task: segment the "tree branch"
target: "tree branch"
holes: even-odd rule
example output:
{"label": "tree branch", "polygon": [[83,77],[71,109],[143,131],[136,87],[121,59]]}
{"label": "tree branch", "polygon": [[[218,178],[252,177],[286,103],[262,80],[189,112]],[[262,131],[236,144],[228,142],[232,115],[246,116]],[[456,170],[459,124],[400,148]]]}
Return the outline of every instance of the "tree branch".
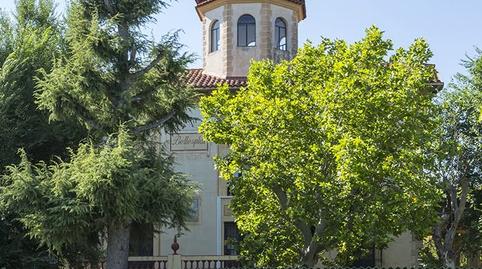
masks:
{"label": "tree branch", "polygon": [[[294,221],[294,223],[295,227],[301,232],[304,240],[304,244],[305,248],[309,247],[313,238],[313,235],[309,226],[304,222],[298,218],[297,217]],[[271,188],[277,197],[279,201],[281,209],[285,211],[286,210],[287,210],[289,206],[289,202],[286,194],[279,185],[276,185]]]}
{"label": "tree branch", "polygon": [[459,207],[457,196],[457,193],[456,186],[452,185],[454,184],[449,184],[449,193],[450,201],[452,209],[452,211],[454,214],[454,219],[455,217],[455,212],[457,212]]}
{"label": "tree branch", "polygon": [[464,171],[461,180],[461,194],[460,201],[458,204],[457,210],[454,217],[455,218],[454,222],[459,223],[463,215],[465,208],[467,200],[467,196],[469,191],[469,180],[467,176],[467,165],[464,165]]}
{"label": "tree branch", "polygon": [[89,115],[90,113],[87,109],[78,102],[74,100],[72,96],[71,96],[67,94],[63,96],[74,106],[75,111],[79,112],[77,113],[76,113],[85,123],[94,129],[99,130],[97,131],[102,131],[105,129],[100,125]]}
{"label": "tree branch", "polygon": [[272,188],[273,191],[277,197],[279,201],[281,209],[283,210],[287,210],[288,206],[288,201],[286,193],[285,193],[279,185],[274,185]]}
{"label": "tree branch", "polygon": [[160,50],[155,59],[148,64],[147,66],[140,70],[132,74],[132,76],[134,79],[135,80],[141,77],[147,73],[157,65],[162,59],[164,55],[164,50]]}
{"label": "tree branch", "polygon": [[112,6],[112,4],[110,0],[104,0],[104,3],[107,9],[111,16],[114,15],[114,10]]}
{"label": "tree branch", "polygon": [[151,122],[144,125],[140,126],[135,129],[134,128],[134,133],[138,134],[154,129],[159,127],[171,119],[175,116],[176,112],[173,110],[163,118],[158,120],[155,120]]}
{"label": "tree branch", "polygon": [[[442,258],[447,259],[450,255],[450,259],[453,259],[455,257],[452,257],[454,251],[453,247],[456,234],[458,227],[466,207],[467,197],[469,190],[469,180],[467,176],[467,165],[464,161],[461,168],[462,175],[460,179],[460,197],[457,197],[457,186],[451,185],[450,186],[449,192],[451,208],[451,212],[450,212],[453,217],[450,222],[450,225],[448,225],[445,235],[443,245],[443,249]],[[438,233],[441,239],[441,232]]]}
{"label": "tree branch", "polygon": [[137,50],[135,46],[135,44],[132,48],[130,55],[130,60],[129,58],[130,66],[134,66],[136,59]]}
{"label": "tree branch", "polygon": [[445,252],[442,241],[442,234],[441,229],[442,231],[442,225],[444,225],[445,221],[441,221],[441,222],[435,225],[432,231],[432,235],[436,250],[437,254],[441,260],[444,255],[444,251]]}

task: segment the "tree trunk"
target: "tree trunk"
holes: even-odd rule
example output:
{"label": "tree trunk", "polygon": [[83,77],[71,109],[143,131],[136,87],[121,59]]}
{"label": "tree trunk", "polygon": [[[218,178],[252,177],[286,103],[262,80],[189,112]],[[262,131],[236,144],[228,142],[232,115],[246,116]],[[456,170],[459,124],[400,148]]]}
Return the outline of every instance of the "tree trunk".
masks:
{"label": "tree trunk", "polygon": [[476,252],[469,253],[468,262],[468,267],[471,268],[482,268],[481,265],[481,251],[474,251]]}
{"label": "tree trunk", "polygon": [[303,251],[302,261],[302,265],[309,268],[314,268],[316,263],[317,263],[317,254],[316,247],[313,247],[311,246],[309,247]]}
{"label": "tree trunk", "polygon": [[108,227],[107,236],[107,250],[106,269],[128,269],[129,244],[130,234],[130,224],[113,224]]}
{"label": "tree trunk", "polygon": [[456,268],[456,257],[454,247],[455,249],[454,243],[456,235],[456,230],[458,226],[458,222],[456,223],[452,223],[452,227],[447,230],[444,241],[445,247],[444,245],[443,259],[444,263],[447,268]]}
{"label": "tree trunk", "polygon": [[[456,268],[456,260],[457,256],[454,247],[454,243],[459,224],[463,216],[465,210],[469,188],[469,180],[465,172],[460,179],[458,185],[448,184],[447,195],[448,202],[441,220],[433,229],[433,237],[439,259],[443,262],[445,267],[450,268]],[[460,198],[458,195],[458,191],[460,188]],[[464,172],[466,169],[464,164]]]}
{"label": "tree trunk", "polygon": [[452,256],[447,253],[444,257],[443,259],[444,265],[447,268],[454,269],[456,268],[455,261],[455,257]]}

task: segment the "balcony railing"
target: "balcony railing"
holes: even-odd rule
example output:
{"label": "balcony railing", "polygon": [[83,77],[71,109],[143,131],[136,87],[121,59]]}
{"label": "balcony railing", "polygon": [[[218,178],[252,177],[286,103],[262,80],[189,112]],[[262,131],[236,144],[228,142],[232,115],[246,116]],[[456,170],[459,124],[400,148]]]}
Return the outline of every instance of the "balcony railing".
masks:
{"label": "balcony railing", "polygon": [[167,255],[162,257],[129,257],[129,269],[169,269],[168,266],[168,259]]}
{"label": "balcony railing", "polygon": [[238,256],[182,256],[181,260],[182,266],[181,264],[181,269],[217,269],[236,268],[240,268],[240,264],[239,261]]}
{"label": "balcony railing", "polygon": [[[148,257],[129,257],[129,269],[235,269],[241,267],[238,256],[192,256],[170,255],[171,256]],[[105,263],[102,263],[97,266],[86,266],[85,269],[106,269]]]}

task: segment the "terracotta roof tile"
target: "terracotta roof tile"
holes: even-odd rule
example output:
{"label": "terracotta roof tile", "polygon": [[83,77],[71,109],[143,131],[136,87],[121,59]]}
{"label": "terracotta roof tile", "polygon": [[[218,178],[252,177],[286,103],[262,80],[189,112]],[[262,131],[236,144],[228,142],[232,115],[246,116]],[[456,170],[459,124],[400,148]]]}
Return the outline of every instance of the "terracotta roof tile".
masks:
{"label": "terracotta roof tile", "polygon": [[[195,1],[197,5],[201,5],[206,4],[210,2],[217,1],[215,0],[195,0]],[[305,5],[305,0],[286,0],[292,2],[299,4]]]}
{"label": "terracotta roof tile", "polygon": [[218,85],[222,84],[227,83],[231,89],[237,89],[247,85],[247,81],[246,77],[232,77],[222,78],[206,74],[204,74],[202,69],[189,69],[186,78],[189,85],[190,85],[196,89],[201,90],[208,90],[215,89]]}
{"label": "terracotta roof tile", "polygon": [[[198,90],[213,90],[219,85],[227,83],[230,89],[238,89],[242,87],[247,86],[247,77],[231,77],[223,78],[217,77],[212,75],[204,74],[202,69],[189,69],[186,76],[187,83],[193,87]],[[443,88],[444,84],[438,77],[436,72],[434,78],[430,83],[438,92]]]}

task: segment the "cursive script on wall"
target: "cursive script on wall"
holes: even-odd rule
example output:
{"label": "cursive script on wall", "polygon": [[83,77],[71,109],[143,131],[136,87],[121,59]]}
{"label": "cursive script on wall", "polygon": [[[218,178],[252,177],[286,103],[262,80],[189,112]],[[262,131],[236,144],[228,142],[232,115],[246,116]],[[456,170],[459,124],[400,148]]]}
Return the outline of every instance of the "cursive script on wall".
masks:
{"label": "cursive script on wall", "polygon": [[174,134],[174,133],[170,135],[170,151],[208,151],[208,143],[204,141],[201,134],[195,133],[180,133]]}

